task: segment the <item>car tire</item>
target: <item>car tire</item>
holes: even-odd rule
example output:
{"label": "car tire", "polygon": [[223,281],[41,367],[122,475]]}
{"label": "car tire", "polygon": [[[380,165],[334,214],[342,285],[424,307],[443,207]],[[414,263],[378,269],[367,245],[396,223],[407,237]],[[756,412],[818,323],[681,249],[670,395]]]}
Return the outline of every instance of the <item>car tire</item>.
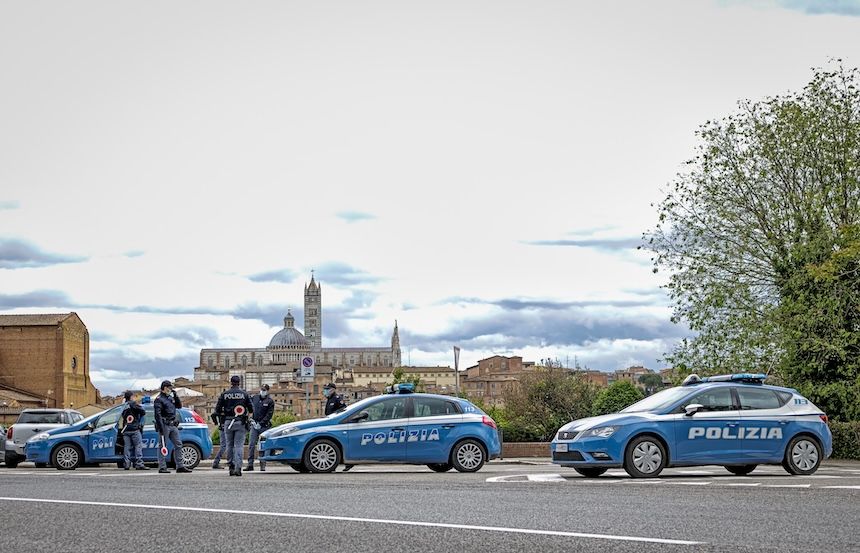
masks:
{"label": "car tire", "polygon": [[738,476],[745,476],[749,474],[754,471],[757,466],[756,464],[750,464],[748,465],[744,465],[726,466],[725,468],[731,473]]}
{"label": "car tire", "polygon": [[482,468],[486,461],[487,456],[484,448],[480,443],[475,440],[467,439],[456,444],[450,455],[451,463],[458,472],[476,472]]}
{"label": "car tire", "polygon": [[12,469],[16,468],[22,459],[18,456],[16,454],[7,452],[5,458],[5,466]]}
{"label": "car tire", "polygon": [[606,472],[609,468],[593,467],[574,467],[574,470],[581,475],[587,478],[596,478],[600,476]]}
{"label": "car tire", "polygon": [[296,471],[300,473],[308,473],[311,471],[302,463],[289,463],[289,466]]}
{"label": "car tire", "polygon": [[452,463],[435,463],[433,464],[428,464],[427,467],[436,472],[442,473],[450,471],[454,467]]}
{"label": "car tire", "polygon": [[304,453],[303,458],[303,463],[311,472],[318,473],[327,473],[334,472],[341,461],[341,456],[340,451],[336,443],[328,439],[320,439],[309,444]]}
{"label": "car tire", "polygon": [[51,454],[51,464],[59,470],[75,470],[83,464],[83,451],[76,445],[67,443],[56,447]]}
{"label": "car tire", "polygon": [[793,475],[810,475],[816,472],[822,460],[821,448],[817,440],[807,435],[801,435],[793,438],[789,443],[785,451],[785,455],[782,464],[786,471]]}
{"label": "car tire", "polygon": [[658,476],[666,466],[667,462],[666,449],[658,439],[650,435],[643,435],[635,438],[629,442],[625,451],[624,462],[624,470],[633,478],[653,478]]}
{"label": "car tire", "polygon": [[185,468],[192,469],[196,468],[200,463],[202,459],[202,453],[199,447],[191,443],[184,443],[180,450],[180,457]]}

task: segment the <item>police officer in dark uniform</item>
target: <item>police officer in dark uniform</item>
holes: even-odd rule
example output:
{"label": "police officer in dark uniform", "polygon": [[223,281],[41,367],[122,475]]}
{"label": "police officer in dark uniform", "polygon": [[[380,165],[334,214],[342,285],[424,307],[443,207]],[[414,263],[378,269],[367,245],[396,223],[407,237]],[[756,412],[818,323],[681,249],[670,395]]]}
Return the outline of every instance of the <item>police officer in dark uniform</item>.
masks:
{"label": "police officer in dark uniform", "polygon": [[[324,396],[327,398],[325,409],[325,415],[327,416],[347,407],[347,405],[343,400],[342,396],[336,393],[336,383],[331,382],[326,384],[323,391]],[[344,472],[351,470],[354,466],[347,463],[344,467]]]}
{"label": "police officer in dark uniform", "polygon": [[215,411],[224,422],[227,453],[230,471],[230,476],[241,476],[242,468],[242,456],[246,432],[249,424],[249,416],[253,414],[253,407],[249,394],[239,386],[241,380],[239,376],[235,375],[231,377],[231,388],[220,395],[216,406]]}
{"label": "police officer in dark uniform", "polygon": [[213,460],[211,468],[216,470],[220,469],[220,460],[225,456],[226,450],[226,432],[222,417],[216,412],[212,412],[211,419],[213,422],[219,429],[220,443],[218,451]]}
{"label": "police officer in dark uniform", "polygon": [[[261,388],[259,393],[251,397],[253,409],[253,417],[251,421],[251,426],[249,442],[249,451],[248,464],[245,470],[253,471],[257,443],[260,435],[272,426],[271,420],[274,414],[275,404],[273,400],[269,395],[269,384],[264,384]],[[265,461],[260,459],[259,465],[261,471],[265,471]]]}
{"label": "police officer in dark uniform", "polygon": [[182,443],[179,434],[179,422],[177,410],[182,407],[181,401],[174,390],[171,381],[163,381],[160,388],[161,392],[154,402],[154,422],[155,428],[159,434],[158,453],[159,473],[169,473],[166,456],[162,452],[162,447],[166,447],[168,440],[173,446],[173,456],[177,473],[191,473],[191,469],[184,467],[181,456]]}
{"label": "police officer in dark uniform", "polygon": [[145,410],[135,401],[133,392],[127,390],[124,394],[126,405],[121,414],[122,434],[124,442],[123,453],[124,469],[129,471],[132,465],[138,470],[149,470],[143,463],[142,448],[142,435],[144,422]]}

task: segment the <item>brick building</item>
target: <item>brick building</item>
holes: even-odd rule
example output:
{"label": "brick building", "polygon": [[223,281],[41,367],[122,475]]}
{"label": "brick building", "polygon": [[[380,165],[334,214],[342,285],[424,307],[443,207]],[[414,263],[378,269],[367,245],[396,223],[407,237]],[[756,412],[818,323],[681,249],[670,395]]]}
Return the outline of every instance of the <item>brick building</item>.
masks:
{"label": "brick building", "polygon": [[477,365],[467,368],[461,382],[461,390],[471,397],[479,400],[489,406],[500,406],[504,404],[503,395],[505,390],[517,384],[523,373],[533,370],[535,366],[533,362],[523,362],[522,357],[518,356],[506,357],[499,355],[480,360]]}
{"label": "brick building", "polygon": [[46,407],[72,408],[101,402],[99,393],[90,380],[89,349],[89,335],[86,326],[75,312],[63,314],[0,315],[0,384],[43,399]]}

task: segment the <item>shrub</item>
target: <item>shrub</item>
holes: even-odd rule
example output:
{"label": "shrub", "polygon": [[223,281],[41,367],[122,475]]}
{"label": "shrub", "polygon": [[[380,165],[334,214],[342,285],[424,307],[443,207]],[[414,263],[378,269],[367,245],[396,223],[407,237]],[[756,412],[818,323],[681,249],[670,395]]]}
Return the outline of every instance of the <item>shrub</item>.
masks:
{"label": "shrub", "polygon": [[644,395],[635,385],[628,381],[624,380],[620,380],[615,382],[607,388],[600,391],[594,403],[594,415],[603,415],[617,412],[642,399]]}
{"label": "shrub", "polygon": [[860,460],[860,422],[855,421],[853,422],[831,422],[830,427],[833,437],[833,458],[842,459],[851,459]]}

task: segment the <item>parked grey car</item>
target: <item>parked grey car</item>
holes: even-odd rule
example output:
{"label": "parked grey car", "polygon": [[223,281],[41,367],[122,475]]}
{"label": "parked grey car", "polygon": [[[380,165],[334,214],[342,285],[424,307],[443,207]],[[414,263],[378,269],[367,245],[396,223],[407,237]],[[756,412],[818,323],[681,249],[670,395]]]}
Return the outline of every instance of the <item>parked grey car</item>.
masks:
{"label": "parked grey car", "polygon": [[6,431],[5,450],[5,465],[10,468],[14,468],[25,459],[24,447],[28,439],[35,435],[52,429],[64,427],[81,421],[84,417],[80,412],[69,409],[26,409],[21,412],[17,421]]}

